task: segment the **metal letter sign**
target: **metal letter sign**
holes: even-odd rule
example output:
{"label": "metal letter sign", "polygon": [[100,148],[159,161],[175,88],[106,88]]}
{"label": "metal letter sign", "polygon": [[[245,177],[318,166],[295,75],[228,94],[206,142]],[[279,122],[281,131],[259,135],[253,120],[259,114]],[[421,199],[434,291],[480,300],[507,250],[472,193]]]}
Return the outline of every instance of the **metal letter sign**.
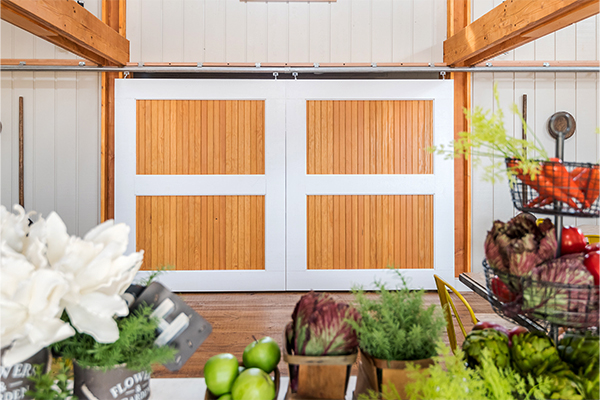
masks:
{"label": "metal letter sign", "polygon": [[171,371],[176,371],[180,369],[212,332],[212,325],[192,309],[177,295],[173,293],[158,282],[154,282],[141,291],[139,287],[132,286],[126,292],[136,299],[130,307],[132,311],[144,304],[150,305],[153,309],[152,316],[158,319],[159,323],[155,345],[160,346],[168,345],[178,350],[173,362],[163,365]]}

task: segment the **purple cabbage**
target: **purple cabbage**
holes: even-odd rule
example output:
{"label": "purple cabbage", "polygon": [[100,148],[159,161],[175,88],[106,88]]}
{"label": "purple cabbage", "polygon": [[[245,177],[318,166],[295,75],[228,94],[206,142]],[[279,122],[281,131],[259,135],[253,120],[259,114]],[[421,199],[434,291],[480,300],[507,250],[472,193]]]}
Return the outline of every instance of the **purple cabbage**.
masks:
{"label": "purple cabbage", "polygon": [[358,342],[356,333],[346,320],[351,319],[358,321],[359,315],[355,309],[344,303],[338,303],[328,294],[322,293],[318,294],[312,291],[300,298],[293,312],[291,321],[286,328],[286,336],[287,346],[292,354],[311,356],[340,355],[351,354],[357,350]]}
{"label": "purple cabbage", "polygon": [[531,281],[527,281],[523,291],[523,310],[532,315],[552,322],[568,326],[582,327],[597,325],[598,321],[598,291],[594,289],[594,280],[592,276],[583,264],[583,256],[579,254],[569,254],[556,259],[550,260],[534,268],[531,275]]}
{"label": "purple cabbage", "polygon": [[[285,330],[286,348],[289,354],[312,356],[344,355],[356,352],[358,347],[358,341],[355,330],[348,324],[347,320],[352,319],[357,322],[360,316],[355,309],[347,304],[336,302],[329,294],[312,291],[300,298],[292,314],[292,321],[287,325]],[[289,365],[290,371],[290,383],[293,393],[298,390],[298,365]]]}
{"label": "purple cabbage", "polygon": [[487,235],[485,243],[485,252],[487,261],[493,268],[519,276],[528,276],[535,267],[555,257],[557,248],[554,226],[549,219],[545,219],[541,225],[537,226],[535,219],[526,214],[519,214],[506,223],[499,221],[495,221],[491,230]]}

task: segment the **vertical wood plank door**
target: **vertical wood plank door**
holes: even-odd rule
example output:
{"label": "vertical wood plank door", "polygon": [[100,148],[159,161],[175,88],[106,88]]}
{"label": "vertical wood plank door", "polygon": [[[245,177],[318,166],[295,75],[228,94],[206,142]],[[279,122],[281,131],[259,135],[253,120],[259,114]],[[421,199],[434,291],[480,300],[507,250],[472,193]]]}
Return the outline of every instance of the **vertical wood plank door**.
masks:
{"label": "vertical wood plank door", "polygon": [[453,280],[454,269],[453,252],[453,163],[429,152],[431,146],[449,142],[452,138],[452,83],[440,81],[353,81],[349,82],[321,81],[317,84],[303,81],[289,86],[287,96],[287,285],[288,289],[346,290],[357,285],[371,288],[376,279],[394,285],[399,283],[388,269],[392,267],[401,270],[413,287],[434,288],[433,273]]}
{"label": "vertical wood plank door", "polygon": [[129,250],[145,251],[143,271],[168,269],[159,279],[173,290],[190,291],[285,290],[285,103],[283,87],[275,82],[199,80],[123,80],[117,83],[116,126],[117,151],[115,163],[118,174],[115,219],[126,223],[131,227]]}

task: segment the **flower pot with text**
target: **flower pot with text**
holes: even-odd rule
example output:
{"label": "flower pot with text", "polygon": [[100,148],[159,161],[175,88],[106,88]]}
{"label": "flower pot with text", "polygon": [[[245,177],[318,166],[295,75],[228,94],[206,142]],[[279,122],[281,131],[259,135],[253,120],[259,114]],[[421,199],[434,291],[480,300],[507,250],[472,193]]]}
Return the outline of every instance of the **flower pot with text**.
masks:
{"label": "flower pot with text", "polygon": [[124,364],[116,366],[106,371],[97,367],[82,367],[75,361],[73,362],[74,374],[74,394],[80,400],[144,400],[150,398],[150,374],[145,371],[133,371],[126,368]]}
{"label": "flower pot with text", "polygon": [[[10,366],[1,366],[0,398],[4,400],[28,400],[32,398],[24,394],[29,390],[33,390],[33,384],[28,378],[34,374],[34,365],[42,365],[41,371],[46,374],[49,370],[51,365],[51,356],[48,348],[44,348],[34,355],[23,361]],[[8,349],[3,348],[2,354]]]}
{"label": "flower pot with text", "polygon": [[361,350],[360,355],[356,388],[353,398],[357,399],[359,395],[363,394],[367,395],[371,391],[382,393],[386,389],[392,389],[391,384],[394,387],[401,399],[407,398],[404,388],[407,383],[411,382],[410,373],[406,365],[412,364],[423,370],[434,364],[433,358],[408,361],[391,361],[379,359],[373,357]]}
{"label": "flower pot with text", "polygon": [[343,400],[347,390],[351,369],[357,358],[358,353],[346,355],[332,356],[306,356],[292,355],[285,353],[283,354],[284,361],[288,363],[290,374],[290,384],[286,396],[286,400],[307,399],[320,399]]}

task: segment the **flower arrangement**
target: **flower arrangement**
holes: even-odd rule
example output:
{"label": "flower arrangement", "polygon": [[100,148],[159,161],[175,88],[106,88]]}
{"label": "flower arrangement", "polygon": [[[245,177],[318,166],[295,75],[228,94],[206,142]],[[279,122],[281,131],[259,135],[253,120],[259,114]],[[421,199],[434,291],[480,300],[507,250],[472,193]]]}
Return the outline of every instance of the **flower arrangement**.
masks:
{"label": "flower arrangement", "polygon": [[[77,332],[90,335],[97,343],[113,343],[119,338],[119,329],[115,318],[129,315],[128,306],[121,296],[133,280],[142,263],[143,251],[127,255],[123,254],[127,248],[129,229],[125,224],[114,224],[113,220],[104,222],[91,230],[82,238],[68,235],[65,224],[56,213],[52,213],[45,219],[39,217],[33,223],[30,219],[35,212],[26,213],[21,206],[14,206],[15,213],[11,213],[0,205],[0,272],[2,276],[0,287],[0,347],[7,348],[2,357],[2,365],[9,366],[27,359],[45,347],[72,336]],[[68,323],[61,318],[64,313],[68,318]]]}

